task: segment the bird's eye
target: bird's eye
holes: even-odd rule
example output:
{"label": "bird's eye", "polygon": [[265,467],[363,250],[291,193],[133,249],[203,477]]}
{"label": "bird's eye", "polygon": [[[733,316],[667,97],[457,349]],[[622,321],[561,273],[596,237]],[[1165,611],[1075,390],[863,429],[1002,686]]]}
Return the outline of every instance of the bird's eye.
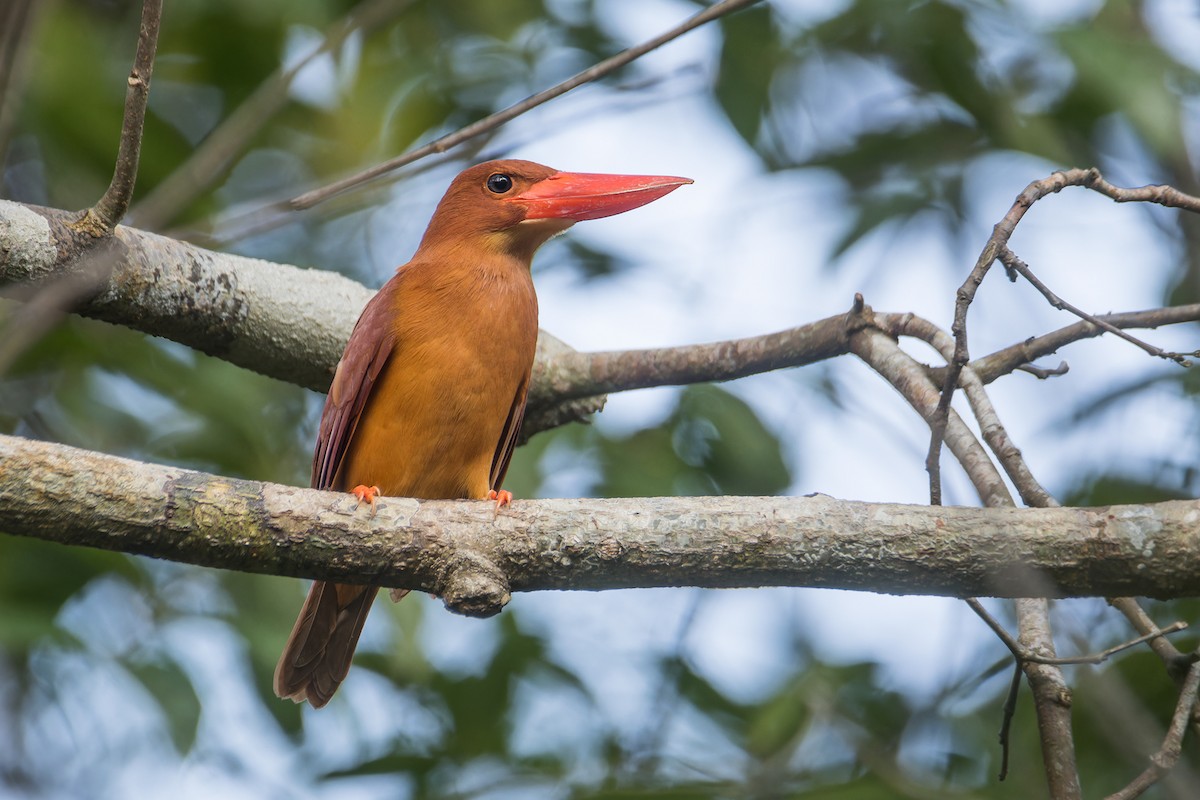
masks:
{"label": "bird's eye", "polygon": [[512,178],[505,174],[498,173],[490,175],[485,183],[487,187],[492,193],[501,194],[508,192],[513,186]]}

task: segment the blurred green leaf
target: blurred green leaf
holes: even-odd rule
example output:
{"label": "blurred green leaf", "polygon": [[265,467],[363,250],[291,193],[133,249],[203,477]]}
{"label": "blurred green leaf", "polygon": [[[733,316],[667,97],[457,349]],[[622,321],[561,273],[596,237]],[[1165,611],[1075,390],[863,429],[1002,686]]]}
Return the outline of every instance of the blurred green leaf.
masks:
{"label": "blurred green leaf", "polygon": [[745,402],[728,392],[715,386],[691,386],[681,391],[676,408],[661,426],[614,439],[600,438],[598,444],[605,477],[599,490],[604,497],[724,494],[765,495],[780,492],[790,484],[791,478],[783,459],[780,443]]}
{"label": "blurred green leaf", "polygon": [[737,132],[751,145],[755,144],[762,121],[768,110],[772,74],[779,65],[777,35],[772,20],[773,12],[768,4],[762,4],[738,14],[721,19],[721,27],[724,36],[715,91],[716,97]]}

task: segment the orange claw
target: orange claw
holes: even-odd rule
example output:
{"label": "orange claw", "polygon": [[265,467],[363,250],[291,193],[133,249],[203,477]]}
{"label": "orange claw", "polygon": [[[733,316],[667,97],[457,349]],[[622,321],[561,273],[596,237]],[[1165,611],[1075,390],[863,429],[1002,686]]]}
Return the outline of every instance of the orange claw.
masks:
{"label": "orange claw", "polygon": [[496,502],[496,509],[498,510],[502,507],[510,505],[513,499],[512,493],[506,490],[489,490],[487,498]]}
{"label": "orange claw", "polygon": [[357,485],[350,491],[357,498],[356,508],[365,501],[369,504],[373,516],[376,511],[376,499],[382,493],[378,486]]}

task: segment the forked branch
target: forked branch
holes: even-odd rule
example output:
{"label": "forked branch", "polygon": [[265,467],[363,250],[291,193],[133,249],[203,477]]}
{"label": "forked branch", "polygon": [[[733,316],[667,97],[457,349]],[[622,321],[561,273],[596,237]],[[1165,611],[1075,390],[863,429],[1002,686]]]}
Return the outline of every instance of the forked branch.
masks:
{"label": "forked branch", "polygon": [[96,238],[102,238],[111,235],[129,207],[136,182],[145,117],[162,13],[163,0],[143,0],[143,6],[135,61],[127,82],[124,116],[114,174],[109,186],[101,198],[76,224],[77,229]]}

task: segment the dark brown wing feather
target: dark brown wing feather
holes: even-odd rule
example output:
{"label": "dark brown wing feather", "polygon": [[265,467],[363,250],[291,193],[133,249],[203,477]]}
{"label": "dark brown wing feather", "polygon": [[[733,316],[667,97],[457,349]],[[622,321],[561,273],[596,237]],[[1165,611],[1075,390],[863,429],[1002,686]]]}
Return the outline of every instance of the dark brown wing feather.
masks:
{"label": "dark brown wing feather", "polygon": [[313,458],[311,486],[318,489],[349,489],[335,484],[339,470],[374,385],[392,354],[396,344],[391,326],[382,317],[386,310],[381,291],[370,302],[357,323],[337,368],[323,412]]}
{"label": "dark brown wing feather", "polygon": [[490,471],[490,484],[492,490],[497,491],[501,488],[517,442],[527,403],[527,394],[531,373],[526,373],[517,390],[504,425]]}
{"label": "dark brown wing feather", "polygon": [[[318,581],[312,585],[273,675],[276,695],[300,702],[307,699],[314,708],[324,706],[347,675],[356,645],[377,591],[377,586],[349,585]],[[347,489],[340,485],[339,471],[373,387],[394,351],[395,341],[391,326],[381,316],[385,309],[380,293],[368,304],[355,327],[336,372],[323,411],[313,459],[311,486],[320,489]]]}

